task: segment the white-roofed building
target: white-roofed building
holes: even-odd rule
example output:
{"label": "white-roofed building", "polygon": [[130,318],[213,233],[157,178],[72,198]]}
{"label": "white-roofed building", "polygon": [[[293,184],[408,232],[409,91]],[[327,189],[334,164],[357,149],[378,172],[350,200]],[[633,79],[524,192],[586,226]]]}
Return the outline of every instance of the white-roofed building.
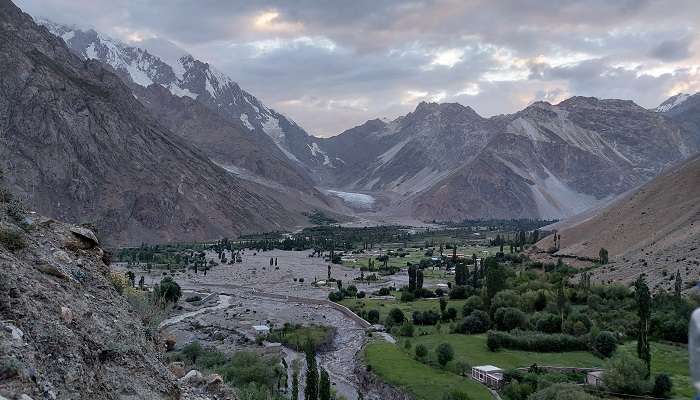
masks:
{"label": "white-roofed building", "polygon": [[503,375],[503,370],[497,367],[490,365],[485,365],[481,366],[472,367],[471,376],[473,379],[492,388],[499,389],[503,383],[504,378]]}

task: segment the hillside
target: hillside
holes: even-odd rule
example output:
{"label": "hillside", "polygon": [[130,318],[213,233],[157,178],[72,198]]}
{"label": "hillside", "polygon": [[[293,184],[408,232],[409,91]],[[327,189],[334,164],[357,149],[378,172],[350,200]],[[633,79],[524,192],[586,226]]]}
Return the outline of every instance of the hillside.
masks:
{"label": "hillside", "polygon": [[283,207],[280,202],[284,197],[264,186],[236,178],[210,161],[206,155],[158,123],[134,97],[118,76],[104,68],[99,61],[79,59],[62,42],[8,1],[3,1],[0,10],[0,67],[3,71],[0,102],[0,166],[7,167],[9,187],[31,208],[49,216],[73,222],[92,222],[104,233],[111,244],[197,240],[237,235],[243,232],[269,231],[296,225],[301,217]]}
{"label": "hillside", "polygon": [[[632,281],[642,272],[649,275],[651,283],[658,288],[670,288],[672,282],[669,277],[679,270],[686,282],[698,281],[697,268],[700,263],[700,184],[700,155],[696,155],[678,167],[672,168],[639,189],[623,197],[586,220],[560,230],[561,240],[560,250],[554,255],[580,256],[596,258],[601,247],[607,249],[610,255],[611,265],[594,270],[595,279],[602,281]],[[546,237],[536,245],[545,250],[552,246],[552,237]]]}
{"label": "hillside", "polygon": [[687,117],[671,118],[663,113],[645,109],[630,101],[574,97],[555,105],[540,101],[515,114],[483,118],[470,108],[457,104],[419,104],[415,111],[390,122],[373,120],[320,143],[335,166],[326,170],[325,184],[345,190],[386,196],[394,201],[384,212],[414,216],[424,220],[459,220],[467,218],[565,218],[603,204],[615,197],[650,180],[664,169],[684,159],[700,149],[700,129],[680,122]]}
{"label": "hillside", "polygon": [[33,214],[24,215],[16,203],[8,201],[4,191],[0,203],[0,397],[7,398],[59,399],[179,399],[181,391],[174,376],[165,368],[154,330],[148,331],[125,298],[119,295],[110,282],[110,269],[103,261],[105,254],[91,231],[81,227],[65,224]]}

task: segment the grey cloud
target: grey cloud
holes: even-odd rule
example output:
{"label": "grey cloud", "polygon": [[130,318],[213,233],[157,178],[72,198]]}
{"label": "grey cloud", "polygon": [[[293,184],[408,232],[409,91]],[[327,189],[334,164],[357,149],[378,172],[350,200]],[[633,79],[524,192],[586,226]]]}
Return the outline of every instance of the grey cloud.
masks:
{"label": "grey cloud", "polygon": [[[313,134],[331,135],[375,117],[395,117],[415,107],[401,100],[407,91],[444,95],[444,101],[458,101],[487,116],[515,111],[534,100],[554,101],[573,94],[632,99],[645,106],[654,106],[679,87],[692,91],[700,78],[691,66],[700,64],[692,49],[698,35],[693,29],[700,18],[700,4],[695,0],[675,0],[672,7],[664,0],[577,1],[573,0],[412,0],[364,0],[332,2],[313,0],[284,1],[204,0],[18,0],[18,5],[33,15],[43,15],[61,22],[92,26],[103,32],[124,38],[128,32],[168,39],[230,75],[252,93],[293,118]],[[251,27],[252,17],[273,9],[281,22],[299,29],[257,30]],[[452,66],[427,68],[437,50],[464,49],[464,57]],[[498,81],[485,78],[486,74],[517,68],[523,77]],[[282,44],[263,53],[256,52],[254,45],[274,40]],[[306,41],[293,42],[301,37],[334,43],[333,51]],[[648,74],[649,69],[660,69],[663,73]],[[464,93],[466,87],[479,88]]]}
{"label": "grey cloud", "polygon": [[691,56],[690,47],[692,41],[692,37],[685,37],[685,38],[665,40],[652,49],[650,53],[652,57],[665,61],[675,61],[687,59]]}

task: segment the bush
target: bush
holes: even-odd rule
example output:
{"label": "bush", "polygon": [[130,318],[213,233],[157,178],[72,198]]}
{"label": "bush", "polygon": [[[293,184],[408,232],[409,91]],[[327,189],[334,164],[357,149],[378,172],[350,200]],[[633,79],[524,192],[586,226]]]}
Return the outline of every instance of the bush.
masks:
{"label": "bush", "polygon": [[413,324],[409,322],[404,322],[399,331],[399,335],[402,336],[409,337],[413,337],[414,335],[415,329]]}
{"label": "bush", "polygon": [[450,392],[443,395],[442,400],[469,400],[471,399],[469,395],[464,392],[456,390]]}
{"label": "bush", "polygon": [[550,334],[557,333],[561,333],[561,317],[551,313],[541,312],[542,313],[537,313],[531,318],[530,323],[531,327],[535,330],[541,332]]}
{"label": "bush", "polygon": [[424,359],[428,355],[428,351],[426,347],[424,345],[420,344],[415,347],[415,352],[416,358],[420,360]]}
{"label": "bush", "polygon": [[491,323],[488,315],[486,312],[479,310],[475,310],[468,316],[464,319],[457,329],[458,333],[474,334],[487,332],[490,327]]}
{"label": "bush", "polygon": [[329,293],[328,298],[329,300],[334,302],[338,302],[342,301],[344,297],[342,292],[340,291],[336,291]]}
{"label": "bush", "polygon": [[392,309],[391,309],[388,315],[387,321],[387,325],[389,326],[398,325],[402,324],[405,320],[405,316],[403,312],[399,309],[398,308],[394,308]]}
{"label": "bush", "polygon": [[635,357],[622,353],[616,355],[607,362],[604,369],[603,381],[608,390],[614,392],[632,395],[641,395],[647,393],[651,388],[650,382],[644,378],[647,373],[646,366],[643,361]]}
{"label": "bush", "polygon": [[611,356],[616,350],[617,346],[617,341],[613,333],[606,331],[602,331],[594,338],[593,349],[602,356],[607,358]]}
{"label": "bush", "polygon": [[456,319],[458,314],[457,309],[456,309],[453,307],[449,307],[446,312],[445,316],[444,316],[446,320],[451,321],[455,320]]}
{"label": "bush", "polygon": [[380,314],[378,310],[374,309],[368,312],[367,317],[368,322],[373,323],[371,324],[376,324],[378,323],[380,318]]}
{"label": "bush", "polygon": [[478,310],[484,310],[484,305],[483,301],[481,297],[476,295],[468,298],[465,303],[463,307],[463,315],[466,317],[470,315],[473,311]]}
{"label": "bush", "polygon": [[172,277],[168,276],[161,280],[160,284],[154,288],[154,293],[158,298],[162,299],[166,302],[178,303],[177,302],[181,296],[181,289],[179,285],[174,281]]}
{"label": "bush", "polygon": [[389,296],[391,295],[391,291],[390,288],[384,287],[383,287],[379,289],[377,293],[380,296]]}
{"label": "bush", "polygon": [[663,373],[656,376],[652,393],[653,397],[669,398],[672,390],[672,382],[670,377],[666,374]]}
{"label": "bush", "polygon": [[438,323],[440,319],[440,315],[436,311],[430,310],[421,312],[419,311],[414,311],[412,314],[412,320],[414,324],[419,325],[434,325]]}
{"label": "bush", "polygon": [[21,232],[7,229],[2,229],[0,232],[0,242],[7,250],[14,251],[22,249],[27,246],[23,235]]}
{"label": "bush", "polygon": [[439,364],[443,367],[450,361],[454,358],[454,351],[452,347],[449,343],[442,343],[436,347],[436,352],[437,360]]}
{"label": "bush", "polygon": [[488,331],[487,345],[492,352],[501,348],[516,350],[544,352],[589,351],[588,342],[583,338],[562,334],[545,334],[517,331],[511,333],[496,331]]}
{"label": "bush", "polygon": [[557,383],[534,393],[528,397],[528,400],[599,400],[599,398],[588,394],[576,385],[564,383]]}
{"label": "bush", "polygon": [[363,291],[361,291],[357,293],[357,297],[358,299],[362,299],[366,297],[366,293]]}
{"label": "bush", "polygon": [[414,301],[416,297],[415,297],[414,293],[407,291],[409,290],[403,290],[400,297],[400,301],[405,302],[410,302]]}
{"label": "bush", "polygon": [[527,317],[523,312],[518,309],[510,307],[503,307],[496,310],[494,317],[494,321],[497,329],[506,331],[510,331],[514,329],[524,327],[527,321]]}
{"label": "bush", "polygon": [[469,289],[465,286],[455,286],[449,293],[449,298],[452,299],[467,299],[470,294],[470,287]]}

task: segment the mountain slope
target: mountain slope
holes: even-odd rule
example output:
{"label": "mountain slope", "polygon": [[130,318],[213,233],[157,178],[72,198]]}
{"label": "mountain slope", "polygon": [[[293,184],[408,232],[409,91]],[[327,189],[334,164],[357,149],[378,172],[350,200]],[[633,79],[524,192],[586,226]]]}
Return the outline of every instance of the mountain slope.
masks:
{"label": "mountain slope", "polygon": [[8,2],[4,0],[0,19],[0,68],[4,72],[0,84],[0,160],[9,173],[10,188],[24,198],[29,206],[47,215],[71,221],[92,221],[107,233],[113,244],[203,239],[295,225],[295,218],[271,197],[267,189],[235,178],[214,164],[202,153],[156,122],[116,75],[104,69],[100,62],[78,58],[58,39]]}
{"label": "mountain slope", "polygon": [[66,42],[74,52],[84,59],[96,59],[109,65],[134,92],[134,96],[152,112],[161,123],[202,150],[215,162],[231,167],[245,176],[250,175],[308,193],[313,198],[321,203],[325,202],[324,196],[314,188],[313,179],[302,164],[279,142],[281,131],[272,127],[280,117],[220,72],[177,49],[168,52],[167,62],[146,50],[125,44],[91,30],[82,30],[41,19],[42,24]]}
{"label": "mountain slope", "polygon": [[177,54],[177,50],[168,52],[167,56],[160,57],[138,47],[132,46],[106,36],[93,30],[83,30],[76,27],[59,24],[46,20],[39,21],[54,34],[64,39],[71,49],[84,59],[97,59],[109,65],[128,82],[143,87],[156,84],[168,89],[175,96],[195,99],[225,119],[240,126],[246,134],[267,136],[297,167],[323,165],[324,159],[321,155],[312,151],[314,139],[293,121],[265,105],[258,99],[244,90],[234,81],[207,63],[201,61],[184,52]]}
{"label": "mountain slope", "polygon": [[[697,268],[700,262],[700,155],[696,155],[680,165],[669,170],[632,193],[628,194],[586,220],[560,230],[561,240],[560,250],[554,255],[566,255],[596,258],[601,247],[608,250],[614,267],[602,267],[593,271],[599,281],[615,280],[632,281],[642,272],[650,276],[653,284],[668,289],[672,282],[664,278],[664,270],[671,276],[679,269],[685,281],[697,280]],[[552,245],[552,237],[547,237],[536,245],[545,250]]]}
{"label": "mountain slope", "polygon": [[604,203],[614,197],[648,181],[664,169],[684,159],[700,149],[700,130],[685,127],[665,114],[647,110],[629,101],[574,97],[555,105],[543,102],[536,103],[517,113],[484,119],[471,109],[457,104],[420,104],[414,112],[390,122],[374,120],[322,142],[321,147],[342,167],[330,172],[329,182],[334,183],[342,190],[385,194],[394,200],[387,212],[413,216],[426,220],[459,220],[465,218],[560,218],[570,216]]}

